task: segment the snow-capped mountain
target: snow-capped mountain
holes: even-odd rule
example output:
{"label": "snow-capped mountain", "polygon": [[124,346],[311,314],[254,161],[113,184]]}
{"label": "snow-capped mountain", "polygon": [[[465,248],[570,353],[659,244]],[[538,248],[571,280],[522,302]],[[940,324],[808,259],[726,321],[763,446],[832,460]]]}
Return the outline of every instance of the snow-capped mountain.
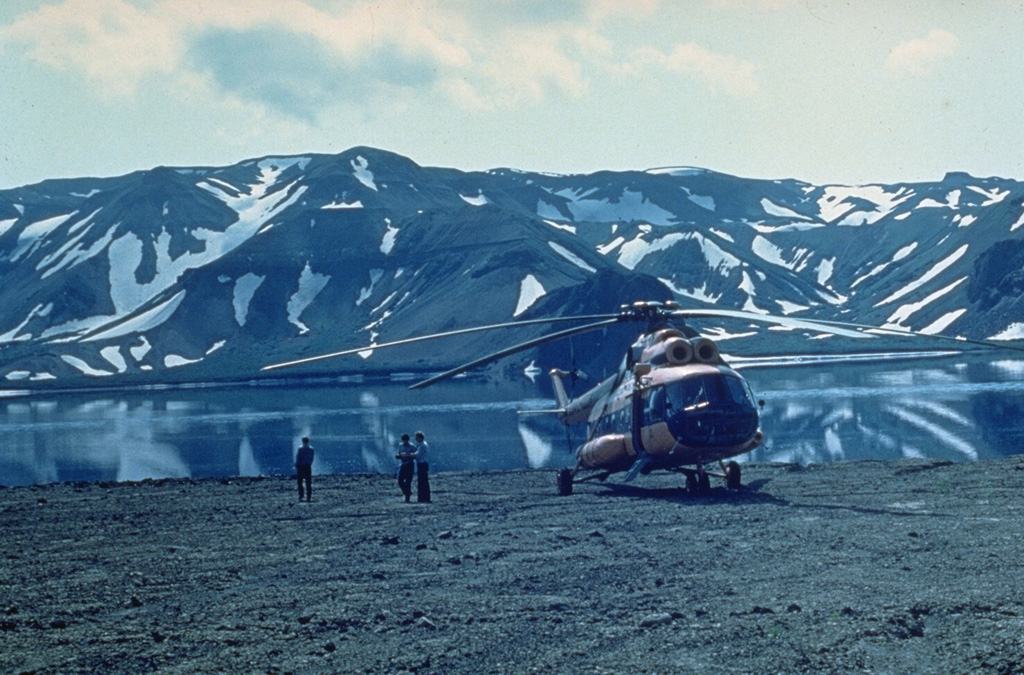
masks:
{"label": "snow-capped mountain", "polygon": [[[477,172],[424,167],[393,153],[362,147],[336,155],[262,158],[227,167],[159,168],[118,177],[54,180],[0,192],[0,380],[7,386],[69,386],[253,379],[269,363],[440,330],[540,315],[612,310],[635,299],[676,299],[686,306],[712,305],[767,313],[868,323],[977,338],[1024,339],[1024,182],[951,173],[938,183],[820,187],[795,180],[750,180],[692,167],[562,176],[505,169]],[[539,333],[539,329],[511,337],[487,333],[313,364],[285,374],[436,371]]]}

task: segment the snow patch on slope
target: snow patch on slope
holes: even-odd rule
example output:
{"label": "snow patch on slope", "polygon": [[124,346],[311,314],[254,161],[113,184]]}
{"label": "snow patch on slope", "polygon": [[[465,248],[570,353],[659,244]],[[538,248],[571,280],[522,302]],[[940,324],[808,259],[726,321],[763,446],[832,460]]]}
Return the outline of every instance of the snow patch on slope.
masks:
{"label": "snow patch on slope", "polygon": [[578,256],[556,242],[549,241],[548,244],[555,252],[576,266],[585,271],[594,273],[597,269],[588,264]]}
{"label": "snow patch on slope", "polygon": [[641,193],[625,189],[620,198],[615,202],[608,200],[595,200],[586,198],[593,190],[582,191],[565,189],[555,193],[569,200],[567,206],[575,221],[611,222],[616,221],[643,221],[658,225],[668,225],[675,221],[676,215],[652,203]]}
{"label": "snow patch on slope", "polygon": [[533,274],[529,274],[521,281],[519,298],[514,312],[512,317],[517,317],[531,307],[535,302],[546,294],[546,290]]}
{"label": "snow patch on slope", "polygon": [[353,176],[361,183],[372,190],[379,191],[374,181],[374,176],[368,167],[369,165],[368,160],[361,156],[359,156],[350,162],[353,169]]}
{"label": "snow patch on slope", "polygon": [[235,282],[232,299],[235,318],[240,327],[244,326],[246,322],[251,300],[255,293],[266,277],[249,272],[241,277]]}
{"label": "snow patch on slope", "polygon": [[290,297],[287,305],[288,321],[299,328],[299,335],[309,333],[309,328],[300,319],[302,312],[312,303],[315,298],[323,289],[331,278],[329,275],[314,273],[307,262],[299,278],[299,290]]}
{"label": "snow patch on slope", "polygon": [[936,277],[962,257],[967,251],[970,245],[964,244],[944,259],[937,263],[918,279],[906,285],[878,303],[873,306],[880,307],[890,303],[918,289]]}
{"label": "snow patch on slope", "polygon": [[475,196],[470,196],[459,194],[459,197],[468,204],[479,207],[492,203],[482,192]]}

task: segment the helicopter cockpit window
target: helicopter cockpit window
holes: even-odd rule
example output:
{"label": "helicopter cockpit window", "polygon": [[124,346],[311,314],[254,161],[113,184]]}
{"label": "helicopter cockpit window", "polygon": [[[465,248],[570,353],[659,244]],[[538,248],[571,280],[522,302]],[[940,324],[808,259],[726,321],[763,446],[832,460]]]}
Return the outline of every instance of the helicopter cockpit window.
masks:
{"label": "helicopter cockpit window", "polygon": [[749,390],[744,381],[737,377],[723,374],[714,375],[700,375],[687,378],[674,383],[666,388],[667,399],[665,404],[666,414],[670,416],[677,411],[695,412],[713,404],[753,406],[753,400]]}

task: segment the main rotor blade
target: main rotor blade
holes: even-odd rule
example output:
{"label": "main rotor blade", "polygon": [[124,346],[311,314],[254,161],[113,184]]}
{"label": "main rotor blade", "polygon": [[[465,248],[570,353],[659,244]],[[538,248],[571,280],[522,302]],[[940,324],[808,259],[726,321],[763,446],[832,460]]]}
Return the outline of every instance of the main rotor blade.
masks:
{"label": "main rotor blade", "polygon": [[436,339],[492,330],[542,324],[548,324],[575,321],[592,321],[600,319],[606,319],[619,316],[616,314],[604,314],[600,315],[583,315],[568,317],[557,317],[510,322],[465,328],[424,335],[388,342],[363,346],[265,366],[260,370],[268,371],[374,350],[387,348]]}
{"label": "main rotor blade", "polygon": [[[670,311],[669,316],[673,318],[730,318],[746,320],[753,322],[798,328],[806,328],[839,336],[855,338],[876,337],[861,331],[848,330],[841,326],[833,326],[817,320],[761,314],[739,310],[707,308],[708,309],[683,309]],[[861,328],[878,328],[871,326],[864,326]]]}
{"label": "main rotor blade", "polygon": [[578,326],[527,341],[485,356],[450,370],[416,383],[409,389],[417,389],[429,386],[437,382],[457,375],[476,367],[543,343],[594,330],[623,321],[619,315],[614,315],[609,318],[582,326]]}
{"label": "main rotor blade", "polygon": [[684,309],[671,312],[671,316],[680,318],[709,317],[734,318],[797,328],[806,328],[845,337],[876,337],[875,333],[894,336],[923,338],[1017,351],[1024,351],[1024,347],[992,341],[925,333],[902,328],[883,327],[857,323],[817,319],[807,319],[758,314],[739,310],[717,309]]}

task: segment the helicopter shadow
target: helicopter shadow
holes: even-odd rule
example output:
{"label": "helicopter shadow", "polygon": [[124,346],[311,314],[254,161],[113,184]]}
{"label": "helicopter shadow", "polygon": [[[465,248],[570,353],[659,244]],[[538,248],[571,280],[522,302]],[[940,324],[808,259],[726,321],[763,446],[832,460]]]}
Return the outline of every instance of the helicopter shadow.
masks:
{"label": "helicopter shadow", "polygon": [[626,498],[648,500],[659,500],[687,504],[704,504],[708,505],[723,504],[753,504],[757,505],[770,504],[789,506],[790,502],[760,490],[771,480],[759,479],[734,490],[730,490],[724,487],[715,487],[698,494],[691,493],[684,486],[672,487],[647,487],[640,485],[608,482],[594,484],[602,489],[594,494],[598,497]]}

